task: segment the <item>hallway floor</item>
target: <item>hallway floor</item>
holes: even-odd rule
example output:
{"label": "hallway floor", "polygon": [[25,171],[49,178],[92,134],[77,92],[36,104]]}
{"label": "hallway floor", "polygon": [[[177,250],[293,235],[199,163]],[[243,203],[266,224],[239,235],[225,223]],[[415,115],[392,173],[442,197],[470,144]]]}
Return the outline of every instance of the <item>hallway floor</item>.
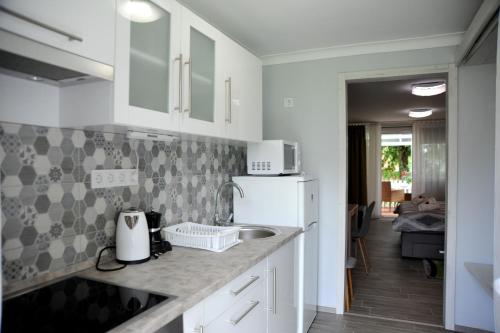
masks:
{"label": "hallway floor", "polygon": [[422,260],[414,259],[404,259],[400,257],[400,234],[392,230],[392,224],[390,219],[373,220],[366,241],[368,252],[369,261],[371,265],[368,275],[365,271],[360,258],[357,265],[353,272],[353,284],[355,297],[353,301],[350,313],[412,321],[438,325],[443,325],[443,281],[436,279],[427,279],[423,270]]}
{"label": "hallway floor", "polygon": [[308,333],[394,333],[414,333],[418,332],[425,333],[433,333],[452,332],[442,328],[418,324],[378,318],[372,318],[364,316],[352,315],[339,315],[321,312],[320,311],[309,329]]}

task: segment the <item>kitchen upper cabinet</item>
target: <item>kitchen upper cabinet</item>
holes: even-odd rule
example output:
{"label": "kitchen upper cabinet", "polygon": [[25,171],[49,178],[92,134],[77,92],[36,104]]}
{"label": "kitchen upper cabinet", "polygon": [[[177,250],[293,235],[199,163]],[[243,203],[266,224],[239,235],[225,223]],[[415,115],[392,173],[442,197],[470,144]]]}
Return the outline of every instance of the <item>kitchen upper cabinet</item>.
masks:
{"label": "kitchen upper cabinet", "polygon": [[26,38],[94,60],[109,65],[114,65],[115,17],[115,0],[74,0],[70,1],[64,0],[1,0],[0,5],[0,29],[8,31]]}
{"label": "kitchen upper cabinet", "polygon": [[297,277],[295,273],[295,240],[292,240],[272,254],[268,258],[267,300],[268,316],[268,333],[287,332],[297,332],[297,315],[298,293],[296,289],[298,285]]}
{"label": "kitchen upper cabinet", "polygon": [[180,19],[180,7],[176,2],[167,0],[157,0],[151,1],[158,13],[158,18],[151,22],[135,22],[120,14],[121,10],[129,1],[125,0],[118,0],[117,4],[118,8],[116,31],[116,50],[114,92],[114,119],[117,123],[128,124],[134,124],[142,127],[175,131],[179,130],[179,121],[178,116],[181,105],[179,79],[182,72],[180,54],[179,29]]}
{"label": "kitchen upper cabinet", "polygon": [[239,140],[248,141],[262,141],[262,64],[261,60],[249,52],[230,38],[224,36],[223,39],[224,89],[224,116],[226,137]]}
{"label": "kitchen upper cabinet", "polygon": [[220,41],[222,34],[216,29],[187,9],[182,9],[182,31],[181,48],[184,61],[183,66],[184,73],[182,82],[183,98],[183,106],[181,116],[181,129],[185,132],[213,136],[222,136],[224,125],[222,105],[223,99],[223,85],[221,69],[224,65],[221,61],[221,56],[224,52]]}
{"label": "kitchen upper cabinet", "polygon": [[[0,18],[10,18],[4,22],[0,20],[0,27],[7,29],[10,25],[29,26],[25,31],[20,28],[12,29],[21,34],[102,62],[112,64],[114,68],[114,81],[92,80],[76,85],[60,87],[58,116],[61,127],[113,128],[117,130],[131,130],[162,133],[182,133],[231,139],[242,141],[260,141],[262,137],[262,100],[261,91],[262,65],[260,60],[207,22],[173,0],[150,0],[157,14],[154,21],[138,22],[137,17],[131,19],[124,9],[131,4],[130,0],[75,0],[71,1],[55,0],[42,0],[34,2],[27,0],[5,0],[0,3],[23,14],[77,35],[81,30],[84,41],[70,40],[60,34],[29,23],[4,13]],[[88,44],[87,48],[75,49]]]}

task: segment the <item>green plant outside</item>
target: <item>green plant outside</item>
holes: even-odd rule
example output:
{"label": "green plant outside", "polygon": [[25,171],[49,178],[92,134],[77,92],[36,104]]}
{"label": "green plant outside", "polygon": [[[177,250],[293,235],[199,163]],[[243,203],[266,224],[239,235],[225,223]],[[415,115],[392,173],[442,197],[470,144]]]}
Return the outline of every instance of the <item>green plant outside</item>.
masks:
{"label": "green plant outside", "polygon": [[381,165],[382,173],[382,181],[393,181],[400,180],[410,185],[412,181],[412,167],[411,146],[384,146],[382,149]]}

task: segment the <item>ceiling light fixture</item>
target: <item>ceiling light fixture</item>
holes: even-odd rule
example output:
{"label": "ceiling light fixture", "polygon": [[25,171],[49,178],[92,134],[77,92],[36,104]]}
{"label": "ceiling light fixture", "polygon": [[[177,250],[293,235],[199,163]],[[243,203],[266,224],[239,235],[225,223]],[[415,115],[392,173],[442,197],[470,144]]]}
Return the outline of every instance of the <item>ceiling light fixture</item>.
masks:
{"label": "ceiling light fixture", "polygon": [[118,10],[121,15],[126,18],[134,22],[143,23],[147,23],[152,22],[157,20],[163,16],[163,12],[154,4],[149,1],[141,0],[129,0],[120,5]]}
{"label": "ceiling light fixture", "polygon": [[414,109],[410,109],[409,113],[409,117],[414,118],[424,118],[429,116],[433,113],[432,109],[428,108],[418,108]]}
{"label": "ceiling light fixture", "polygon": [[435,82],[421,83],[412,85],[412,94],[418,96],[433,96],[438,95],[445,92],[446,90],[446,83],[442,81],[438,81],[440,82]]}

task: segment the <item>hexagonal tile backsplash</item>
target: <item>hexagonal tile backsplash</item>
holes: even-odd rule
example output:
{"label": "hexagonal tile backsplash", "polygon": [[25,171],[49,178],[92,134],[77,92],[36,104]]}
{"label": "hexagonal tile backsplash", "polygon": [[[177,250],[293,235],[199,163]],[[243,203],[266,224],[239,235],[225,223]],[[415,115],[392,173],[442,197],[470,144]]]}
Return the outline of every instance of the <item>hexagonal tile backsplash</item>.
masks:
{"label": "hexagonal tile backsplash", "polygon": [[[0,175],[2,222],[2,264],[4,285],[10,282],[29,279],[43,273],[58,271],[71,265],[95,258],[99,249],[114,242],[115,218],[120,210],[133,206],[148,211],[152,209],[163,213],[163,225],[189,221],[206,224],[211,222],[214,211],[214,195],[217,188],[223,181],[230,180],[231,176],[244,174],[246,170],[246,151],[244,147],[216,143],[212,140],[198,141],[181,140],[170,143],[134,140],[129,140],[122,134],[40,127],[6,123],[0,123]],[[118,168],[139,168],[139,185],[135,186],[104,189],[90,189],[90,174],[93,169],[113,169]],[[231,202],[231,190],[223,196],[222,210],[229,211]]]}

